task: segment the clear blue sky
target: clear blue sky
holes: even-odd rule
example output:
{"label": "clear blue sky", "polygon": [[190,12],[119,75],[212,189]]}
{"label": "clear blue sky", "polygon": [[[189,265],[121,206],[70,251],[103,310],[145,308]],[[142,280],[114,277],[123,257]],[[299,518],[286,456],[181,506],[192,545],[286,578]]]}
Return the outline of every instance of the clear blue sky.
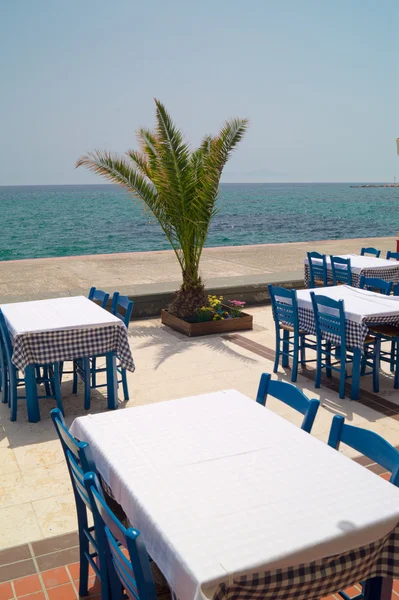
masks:
{"label": "clear blue sky", "polygon": [[395,175],[399,181],[399,158],[396,154],[395,138],[399,136],[399,4],[397,0],[205,0],[34,0],[1,0],[0,9],[0,185],[39,184],[100,183],[104,181],[83,169],[74,170],[75,159],[88,150],[98,148],[121,151],[135,145],[135,129],[153,124],[153,96],[161,98],[193,144],[198,144],[203,134],[214,132],[228,116],[248,116],[251,122],[249,133],[226,169],[224,181],[391,181]]}

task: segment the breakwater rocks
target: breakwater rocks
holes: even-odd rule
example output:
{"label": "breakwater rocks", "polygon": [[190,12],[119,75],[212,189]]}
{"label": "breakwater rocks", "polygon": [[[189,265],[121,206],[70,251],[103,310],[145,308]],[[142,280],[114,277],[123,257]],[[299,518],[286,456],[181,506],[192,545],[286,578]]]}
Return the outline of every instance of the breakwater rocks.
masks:
{"label": "breakwater rocks", "polygon": [[372,184],[354,185],[349,186],[352,188],[399,188],[399,183],[393,183],[389,184]]}

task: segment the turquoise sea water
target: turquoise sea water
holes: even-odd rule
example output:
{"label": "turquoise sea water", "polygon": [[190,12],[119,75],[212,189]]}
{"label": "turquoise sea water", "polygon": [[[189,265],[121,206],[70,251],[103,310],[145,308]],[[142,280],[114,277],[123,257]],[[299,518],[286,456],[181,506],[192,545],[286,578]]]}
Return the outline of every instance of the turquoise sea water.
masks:
{"label": "turquoise sea water", "polygon": [[[166,249],[170,247],[158,225],[126,192],[113,185],[91,185],[87,186],[48,186],[0,187],[1,232],[0,237],[0,260],[7,260],[38,257],[109,253]],[[207,242],[208,246],[240,245],[343,238],[394,236],[399,229],[399,188],[382,188],[356,189],[347,184],[222,184],[219,202],[219,213],[212,222]]]}

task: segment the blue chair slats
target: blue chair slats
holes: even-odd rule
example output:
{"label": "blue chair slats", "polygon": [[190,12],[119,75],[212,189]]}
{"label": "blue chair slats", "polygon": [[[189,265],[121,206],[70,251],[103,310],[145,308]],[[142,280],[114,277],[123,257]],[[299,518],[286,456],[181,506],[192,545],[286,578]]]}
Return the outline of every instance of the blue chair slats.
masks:
{"label": "blue chair slats", "polygon": [[[26,399],[26,395],[18,395],[18,389],[22,387],[26,389],[28,384],[24,374],[21,376],[19,371],[12,361],[13,349],[10,334],[2,311],[0,309],[0,334],[2,343],[0,345],[0,365],[2,369],[2,401],[7,402],[10,410],[10,417],[11,421],[16,421],[17,417],[18,400],[22,399]],[[61,395],[60,376],[59,363],[44,365],[33,365],[36,375],[33,379],[36,386],[43,384],[45,388],[45,395],[38,395],[38,399],[49,398],[54,398],[59,409],[63,412],[63,407]]]}
{"label": "blue chair slats", "polygon": [[391,259],[399,260],[399,252],[397,252],[387,251],[386,259],[388,260]]}
{"label": "blue chair slats", "polygon": [[[358,427],[346,424],[342,416],[336,415],[333,419],[328,441],[328,445],[337,450],[339,449],[341,443],[344,443],[367,457],[374,462],[380,465],[391,473],[390,482],[396,486],[399,486],[399,453],[397,449],[375,432]],[[361,582],[363,592],[355,597],[347,595],[344,591],[338,592],[341,598],[345,600],[361,600],[366,597],[364,593],[367,582]]]}
{"label": "blue chair slats", "polygon": [[[320,388],[322,371],[325,368],[327,377],[332,377],[332,371],[338,372],[340,377],[339,394],[340,398],[345,398],[345,382],[351,375],[347,375],[347,365],[354,362],[355,358],[360,361],[360,354],[357,349],[349,348],[346,341],[346,326],[343,300],[334,300],[328,297],[310,292],[315,320],[317,347],[317,361],[315,387]],[[361,375],[373,374],[373,390],[378,393],[379,387],[380,343],[378,338],[370,336],[364,342],[364,353],[361,359],[362,368]],[[352,385],[354,389],[358,389],[359,385],[360,370],[353,365],[353,371]],[[366,372],[366,366],[372,369]],[[338,360],[334,360],[337,356],[338,349]]]}
{"label": "blue chair slats", "polygon": [[317,399],[309,400],[302,391],[288,382],[272,380],[270,374],[263,373],[261,377],[256,399],[256,402],[266,407],[267,396],[271,396],[283,402],[304,416],[301,428],[310,434],[320,403]]}
{"label": "blue chair slats", "polygon": [[93,301],[97,303],[103,308],[105,309],[107,305],[109,298],[109,293],[107,293],[102,290],[99,290],[95,288],[97,287],[92,287],[89,292],[88,299]]}
{"label": "blue chair slats", "polygon": [[157,600],[155,585],[150,566],[150,561],[144,543],[141,538],[140,532],[133,528],[126,529],[106,504],[102,491],[95,473],[89,473],[84,476],[84,481],[93,510],[96,538],[103,549],[107,559],[111,596],[113,600],[121,600],[125,597],[122,590],[126,590],[128,598],[139,600]]}
{"label": "blue chair slats", "polygon": [[375,325],[369,327],[370,333],[378,338],[381,343],[386,342],[390,342],[391,346],[389,351],[381,349],[380,354],[380,360],[389,363],[390,367],[390,371],[394,373],[394,388],[399,390],[399,328],[394,326],[381,324],[383,325]]}
{"label": "blue chair slats", "polygon": [[[277,372],[280,359],[282,356],[282,367],[289,367],[289,358],[292,357],[292,368],[291,379],[294,383],[297,379],[299,356],[302,366],[307,362],[315,362],[313,361],[306,361],[305,347],[315,349],[315,343],[308,340],[304,331],[300,330],[299,325],[297,299],[295,290],[289,290],[281,287],[273,286],[269,284],[268,287],[272,305],[272,312],[275,325],[276,339],[275,361],[273,371]],[[281,338],[281,330],[283,333]]]}
{"label": "blue chair slats", "polygon": [[360,277],[360,281],[359,288],[364,289],[371,291],[377,292],[386,295],[390,295],[392,290],[393,283],[377,278],[368,278],[363,275]]}
{"label": "blue chair slats", "polygon": [[[79,361],[75,361],[75,371],[73,383],[73,392],[76,393],[77,389],[78,374],[81,377],[85,385],[85,409],[90,408],[90,389],[94,389],[103,387],[107,384],[97,384],[97,374],[106,372],[106,367],[97,367],[97,359],[104,359],[104,356],[100,355],[87,359],[83,359]],[[113,294],[111,313],[115,316],[119,318],[125,325],[128,329],[134,305],[134,301],[130,300],[127,296],[121,296],[118,291]],[[129,400],[129,393],[128,389],[126,369],[120,367],[119,361],[117,356],[116,369],[121,378],[117,381],[118,384],[122,383],[125,402]]]}
{"label": "blue chair slats", "polygon": [[393,295],[395,296],[399,296],[399,283],[398,283],[394,286],[393,291]]}
{"label": "blue chair slats", "polygon": [[330,258],[332,273],[333,284],[336,285],[343,284],[352,285],[352,279],[351,264],[350,259],[347,259],[336,256],[335,257],[331,255]]}
{"label": "blue chair slats", "polygon": [[327,264],[326,260],[326,256],[317,252],[308,252],[307,255],[309,267],[309,284],[310,288],[313,288],[319,286],[325,287],[329,285],[328,278]]}
{"label": "blue chair slats", "polygon": [[111,310],[112,314],[116,316],[123,321],[125,325],[128,329],[130,321],[132,312],[134,305],[134,301],[130,300],[127,296],[123,296],[118,293],[120,292],[114,292],[112,302],[112,306]]}
{"label": "blue chair slats", "polygon": [[[95,464],[91,452],[89,444],[77,440],[71,435],[66,427],[62,414],[58,409],[53,409],[50,414],[61,443],[72,484],[77,512],[80,553],[80,575],[79,592],[80,596],[88,596],[89,565],[91,566],[102,584],[102,598],[108,598],[108,588],[105,558],[100,556],[99,547],[94,534],[94,527],[89,527],[87,509],[92,510],[90,502],[83,480],[85,472],[96,472]],[[95,551],[90,552],[90,544]],[[99,564],[95,561],[99,556]]]}
{"label": "blue chair slats", "polygon": [[376,248],[370,247],[366,247],[368,248],[363,247],[361,250],[361,256],[370,255],[374,256],[377,258],[379,258],[381,253],[381,250],[377,250]]}
{"label": "blue chair slats", "polygon": [[7,367],[6,362],[5,351],[3,343],[1,331],[0,332],[0,387],[1,403],[8,403],[8,382]]}

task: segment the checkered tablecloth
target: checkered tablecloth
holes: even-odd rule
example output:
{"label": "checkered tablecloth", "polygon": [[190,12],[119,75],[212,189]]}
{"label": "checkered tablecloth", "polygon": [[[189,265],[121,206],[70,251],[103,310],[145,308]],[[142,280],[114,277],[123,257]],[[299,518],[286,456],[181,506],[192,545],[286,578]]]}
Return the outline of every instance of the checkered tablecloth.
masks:
{"label": "checkered tablecloth", "polygon": [[[399,263],[390,267],[374,269],[376,268],[365,268],[360,270],[360,272],[355,272],[352,268],[352,286],[359,288],[360,284],[360,279],[362,275],[369,278],[378,278],[395,284],[399,283]],[[304,266],[304,283],[305,287],[310,287],[310,272],[309,265],[305,263]],[[328,281],[332,283],[332,273],[331,268],[328,264],[327,271]]]}
{"label": "checkered tablecloth", "polygon": [[302,600],[318,600],[361,581],[374,577],[399,577],[399,525],[389,534],[380,540],[345,553],[304,564],[272,571],[255,573],[237,578],[230,583],[221,583],[212,600],[285,600],[289,599]]}
{"label": "checkered tablecloth", "polygon": [[[357,322],[346,319],[345,323],[346,327],[346,338],[347,346],[353,348],[358,348],[363,349],[365,339],[369,333],[369,327],[378,324],[391,325],[399,328],[399,314],[391,316],[365,317],[361,322]],[[316,333],[313,309],[298,307],[299,327],[307,333],[314,336]],[[340,337],[330,334],[323,334],[323,338],[330,342],[335,343],[340,343]]]}
{"label": "checkered tablecloth", "polygon": [[98,327],[23,333],[15,336],[13,340],[14,350],[12,360],[17,367],[22,370],[27,366],[33,364],[46,364],[105,354],[112,351],[116,353],[120,360],[120,365],[133,373],[135,367],[128,339],[128,331],[124,324],[121,322]]}

